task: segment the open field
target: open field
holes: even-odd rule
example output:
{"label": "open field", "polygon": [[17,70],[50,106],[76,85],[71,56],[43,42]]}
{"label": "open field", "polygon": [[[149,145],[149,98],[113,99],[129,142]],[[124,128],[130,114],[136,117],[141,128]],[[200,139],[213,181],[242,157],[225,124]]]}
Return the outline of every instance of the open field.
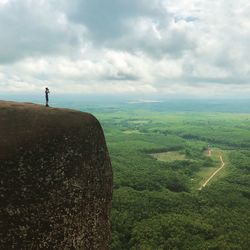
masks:
{"label": "open field", "polygon": [[150,154],[151,156],[160,161],[166,162],[170,162],[179,161],[187,159],[185,155],[186,154],[181,154],[180,152],[176,151],[169,151],[171,152],[166,152]]}
{"label": "open field", "polygon": [[125,134],[138,134],[142,133],[138,130],[126,130],[122,132]]}
{"label": "open field", "polygon": [[[129,105],[129,110],[121,109],[96,113],[104,128],[114,170],[114,187],[112,217],[112,227],[113,233],[112,250],[163,249],[248,249],[250,232],[250,166],[250,114],[246,114],[206,112],[169,112],[145,109],[132,109]],[[207,147],[211,147],[211,155],[210,155]],[[204,188],[198,190],[205,184]],[[222,159],[224,164],[222,168]]]}

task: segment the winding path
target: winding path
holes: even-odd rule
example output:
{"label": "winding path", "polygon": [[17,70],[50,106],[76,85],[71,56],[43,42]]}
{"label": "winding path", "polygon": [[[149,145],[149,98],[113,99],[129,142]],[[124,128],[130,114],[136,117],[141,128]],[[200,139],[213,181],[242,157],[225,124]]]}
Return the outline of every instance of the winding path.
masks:
{"label": "winding path", "polygon": [[215,175],[219,173],[217,172],[219,172],[224,168],[225,164],[221,155],[220,156],[221,165],[220,168],[219,168],[214,172],[213,173],[205,182],[199,189],[200,190],[202,190],[202,188],[206,187],[206,186]]}

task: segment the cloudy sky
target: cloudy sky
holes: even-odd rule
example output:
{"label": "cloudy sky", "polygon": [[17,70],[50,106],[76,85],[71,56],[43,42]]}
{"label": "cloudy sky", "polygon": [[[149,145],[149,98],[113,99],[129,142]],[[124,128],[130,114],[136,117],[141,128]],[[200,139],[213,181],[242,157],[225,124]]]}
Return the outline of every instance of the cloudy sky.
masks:
{"label": "cloudy sky", "polygon": [[147,95],[162,96],[188,95],[201,97],[224,96],[250,96],[250,0],[69,0],[0,0],[0,91],[7,93],[39,92],[47,85],[56,93],[73,93],[111,95]]}

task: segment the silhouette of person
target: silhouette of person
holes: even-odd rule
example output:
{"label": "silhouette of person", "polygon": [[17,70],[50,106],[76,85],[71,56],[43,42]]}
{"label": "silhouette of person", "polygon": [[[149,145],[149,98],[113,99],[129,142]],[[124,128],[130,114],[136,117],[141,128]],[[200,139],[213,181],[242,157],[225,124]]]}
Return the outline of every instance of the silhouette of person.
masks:
{"label": "silhouette of person", "polygon": [[49,104],[49,94],[50,92],[47,86],[45,89],[45,95],[46,103],[46,107],[49,107],[48,102]]}

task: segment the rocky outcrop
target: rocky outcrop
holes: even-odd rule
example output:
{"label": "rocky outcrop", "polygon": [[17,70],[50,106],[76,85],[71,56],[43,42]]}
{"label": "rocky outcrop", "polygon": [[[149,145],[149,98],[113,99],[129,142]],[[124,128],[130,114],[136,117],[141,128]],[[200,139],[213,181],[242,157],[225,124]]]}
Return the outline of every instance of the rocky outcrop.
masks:
{"label": "rocky outcrop", "polygon": [[99,122],[90,114],[65,109],[47,108],[39,105],[24,103],[24,104],[0,101],[0,218],[1,222],[0,229],[0,249],[7,249],[108,249],[110,237],[110,215],[112,190],[112,170],[103,132]]}

